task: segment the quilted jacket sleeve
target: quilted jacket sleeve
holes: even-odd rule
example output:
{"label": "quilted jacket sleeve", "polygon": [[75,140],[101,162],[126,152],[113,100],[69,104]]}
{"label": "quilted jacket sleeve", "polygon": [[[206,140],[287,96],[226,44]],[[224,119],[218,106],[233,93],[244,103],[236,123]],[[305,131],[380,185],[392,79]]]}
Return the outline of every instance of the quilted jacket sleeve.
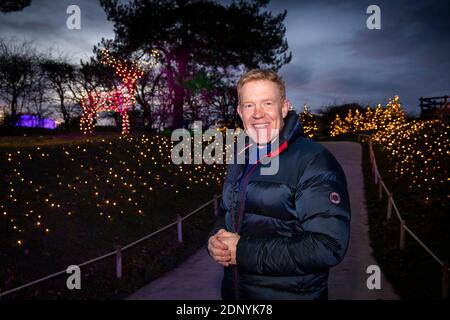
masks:
{"label": "quilted jacket sleeve", "polygon": [[295,196],[296,212],[297,216],[300,221],[302,231],[292,236],[265,238],[240,237],[237,248],[237,262],[239,269],[246,273],[265,275],[279,275],[283,276],[303,274],[322,271],[338,264],[343,258],[347,250],[349,238],[350,212],[350,206],[346,180],[343,170],[332,154],[326,149],[313,156],[308,163],[298,182]]}

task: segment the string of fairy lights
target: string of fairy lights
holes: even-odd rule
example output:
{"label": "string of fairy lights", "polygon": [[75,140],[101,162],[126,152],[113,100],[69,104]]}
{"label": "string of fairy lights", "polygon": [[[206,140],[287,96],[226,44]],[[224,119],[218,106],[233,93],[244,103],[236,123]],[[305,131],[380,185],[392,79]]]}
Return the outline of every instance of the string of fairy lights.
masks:
{"label": "string of fairy lights", "polygon": [[303,111],[301,112],[299,116],[302,124],[305,135],[309,137],[310,138],[314,137],[319,131],[318,122],[314,114],[312,114],[307,105],[305,103]]}
{"label": "string of fairy lights", "polygon": [[152,193],[170,192],[175,197],[179,194],[190,190],[196,185],[219,185],[223,180],[225,172],[223,165],[174,165],[171,159],[171,152],[173,144],[167,136],[141,136],[133,137],[122,137],[119,142],[111,139],[87,140],[84,144],[75,146],[41,147],[10,151],[0,154],[0,162],[5,173],[3,177],[5,182],[1,185],[0,210],[3,223],[12,232],[7,232],[16,246],[24,246],[30,233],[38,232],[44,235],[51,233],[53,228],[46,223],[50,215],[58,215],[58,223],[64,224],[64,219],[74,218],[86,210],[99,218],[112,223],[121,215],[127,215],[138,219],[151,214],[149,199]]}
{"label": "string of fairy lights", "polygon": [[330,128],[330,136],[335,137],[339,135],[350,133],[357,133],[375,130],[380,130],[391,127],[394,128],[405,123],[405,113],[401,105],[399,96],[396,96],[388,101],[386,108],[383,108],[379,103],[373,112],[369,105],[363,114],[358,109],[353,113],[350,108],[347,115],[343,121],[338,114],[332,122]]}
{"label": "string of fairy lights", "polygon": [[336,136],[347,133],[370,132],[374,133],[372,137],[373,141],[381,147],[389,163],[388,172],[400,179],[410,182],[408,188],[422,194],[424,202],[450,200],[450,177],[448,172],[450,155],[449,125],[441,120],[416,120],[406,123],[406,118],[398,96],[394,96],[388,103],[386,108],[382,108],[379,104],[373,112],[369,106],[363,115],[357,109],[353,115],[351,109],[343,122],[338,115],[331,125],[330,136]]}
{"label": "string of fairy lights", "polygon": [[450,177],[448,172],[450,155],[449,132],[450,126],[441,121],[437,120],[419,121],[418,120],[381,130],[372,136],[374,142],[379,144],[385,152],[389,161],[389,172],[398,177],[411,181],[407,188],[423,193],[425,201],[441,201],[450,199]]}

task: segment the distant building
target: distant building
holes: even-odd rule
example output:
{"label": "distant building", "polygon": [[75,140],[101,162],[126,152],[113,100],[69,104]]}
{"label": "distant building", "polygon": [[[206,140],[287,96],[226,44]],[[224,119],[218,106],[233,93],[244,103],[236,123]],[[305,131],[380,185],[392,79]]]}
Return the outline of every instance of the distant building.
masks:
{"label": "distant building", "polygon": [[17,123],[16,122],[16,126],[23,127],[33,127],[49,129],[54,129],[56,128],[56,124],[54,119],[44,118],[39,119],[39,117],[35,115],[21,115]]}

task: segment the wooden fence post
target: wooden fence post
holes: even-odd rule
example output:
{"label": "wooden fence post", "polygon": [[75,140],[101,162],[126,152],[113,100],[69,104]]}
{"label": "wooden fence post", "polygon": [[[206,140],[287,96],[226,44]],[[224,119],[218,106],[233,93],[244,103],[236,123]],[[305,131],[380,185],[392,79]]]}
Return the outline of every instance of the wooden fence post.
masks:
{"label": "wooden fence post", "polygon": [[214,215],[217,216],[218,216],[218,199],[217,195],[214,195],[213,200],[214,198]]}
{"label": "wooden fence post", "polygon": [[181,243],[183,242],[182,227],[182,220],[180,215],[178,213],[177,218],[177,230],[178,242]]}
{"label": "wooden fence post", "polygon": [[443,262],[442,271],[442,291],[441,296],[442,300],[444,300],[448,299],[449,283],[449,273],[448,269],[449,265],[447,261],[445,261]]}
{"label": "wooden fence post", "polygon": [[388,222],[391,218],[392,212],[392,195],[389,191],[388,196],[388,200],[387,215],[387,219],[386,219]]}
{"label": "wooden fence post", "polygon": [[116,251],[116,276],[118,279],[122,278],[122,248],[120,245],[116,245],[115,247]]}
{"label": "wooden fence post", "polygon": [[400,250],[403,250],[405,246],[405,224],[406,226],[405,220],[402,219],[400,222]]}

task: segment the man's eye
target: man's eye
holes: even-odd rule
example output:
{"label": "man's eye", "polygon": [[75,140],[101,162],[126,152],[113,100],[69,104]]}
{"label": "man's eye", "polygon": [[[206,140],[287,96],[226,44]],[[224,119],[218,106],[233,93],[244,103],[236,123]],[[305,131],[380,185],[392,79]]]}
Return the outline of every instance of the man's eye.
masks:
{"label": "man's eye", "polygon": [[245,107],[243,108],[249,108],[253,105],[249,104],[247,104],[243,106]]}
{"label": "man's eye", "polygon": [[265,104],[266,106],[270,106],[273,104],[270,102],[266,102]]}

